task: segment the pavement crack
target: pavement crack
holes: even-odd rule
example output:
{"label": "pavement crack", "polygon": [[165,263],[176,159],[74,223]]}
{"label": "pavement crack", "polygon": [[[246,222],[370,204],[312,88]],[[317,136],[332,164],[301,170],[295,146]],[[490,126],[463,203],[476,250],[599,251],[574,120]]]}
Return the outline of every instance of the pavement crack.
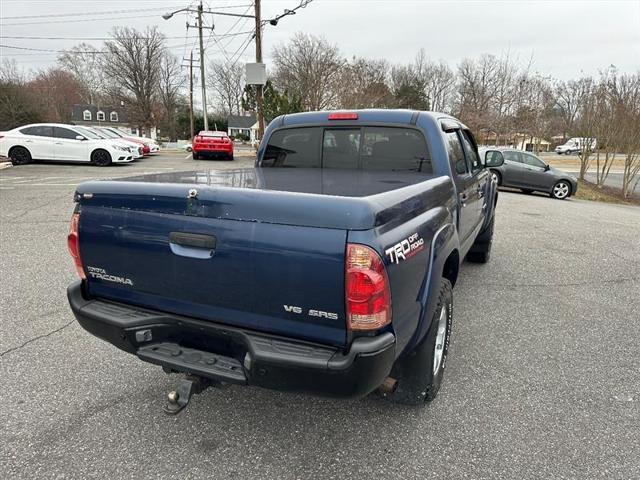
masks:
{"label": "pavement crack", "polygon": [[26,341],[20,345],[15,347],[10,348],[4,352],[0,353],[0,358],[12,352],[19,350],[32,343],[38,340],[49,337],[54,334],[59,332],[63,330],[72,324],[76,319],[73,319],[61,326],[49,332],[32,338]]}

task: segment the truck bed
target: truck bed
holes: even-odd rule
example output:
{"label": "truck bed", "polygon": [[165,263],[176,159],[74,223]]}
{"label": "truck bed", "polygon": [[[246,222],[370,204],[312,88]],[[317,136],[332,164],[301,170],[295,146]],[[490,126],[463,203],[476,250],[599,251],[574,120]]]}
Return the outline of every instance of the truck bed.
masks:
{"label": "truck bed", "polygon": [[[210,170],[190,172],[176,172],[146,175],[107,181],[94,181],[81,184],[76,191],[81,202],[85,196],[91,195],[90,205],[150,211],[160,213],[325,228],[353,230],[366,230],[387,222],[401,211],[403,215],[415,215],[433,205],[441,205],[449,199],[451,184],[449,177],[416,173],[349,170],[249,168],[221,171]],[[197,189],[197,199],[188,199],[189,189]]]}

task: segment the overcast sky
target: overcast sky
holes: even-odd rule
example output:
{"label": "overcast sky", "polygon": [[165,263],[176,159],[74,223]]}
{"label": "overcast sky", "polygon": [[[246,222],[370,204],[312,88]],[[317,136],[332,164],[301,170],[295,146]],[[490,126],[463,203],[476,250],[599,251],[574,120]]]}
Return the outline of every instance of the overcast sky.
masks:
{"label": "overcast sky", "polygon": [[[616,1],[488,1],[368,0],[315,0],[295,15],[283,19],[277,27],[266,26],[264,30],[264,53],[268,65],[272,45],[286,41],[296,30],[325,36],[327,40],[338,45],[344,55],[384,58],[392,62],[410,61],[422,47],[432,59],[443,59],[453,66],[466,57],[476,57],[483,53],[504,54],[508,52],[524,64],[532,59],[534,71],[564,79],[576,77],[582,73],[593,74],[612,64],[627,72],[640,71],[640,0]],[[196,30],[190,30],[186,40],[186,14],[178,14],[168,21],[161,19],[161,13],[190,4],[188,0],[136,0],[50,0],[46,1],[0,0],[0,44],[38,49],[60,50],[71,47],[80,40],[57,40],[10,38],[24,36],[53,37],[105,37],[115,25],[142,28],[147,25],[156,25],[169,37],[168,44],[177,56],[187,55],[195,42]],[[0,56],[16,59],[24,69],[40,69],[53,64],[57,55],[53,52],[23,51],[1,47]],[[242,35],[217,41],[209,39],[207,57],[221,59],[239,54],[248,36]],[[250,0],[205,0],[205,5],[227,12],[251,13]],[[253,22],[217,16],[215,33],[219,35],[229,31],[240,32],[250,30]],[[300,0],[263,0],[263,18],[269,18],[298,4]],[[254,54],[253,45],[249,45],[240,61],[249,61]],[[86,40],[99,47],[100,40]],[[79,16],[61,16],[68,13],[83,14]],[[132,14],[131,9],[145,9]],[[238,4],[245,7],[227,9]]]}

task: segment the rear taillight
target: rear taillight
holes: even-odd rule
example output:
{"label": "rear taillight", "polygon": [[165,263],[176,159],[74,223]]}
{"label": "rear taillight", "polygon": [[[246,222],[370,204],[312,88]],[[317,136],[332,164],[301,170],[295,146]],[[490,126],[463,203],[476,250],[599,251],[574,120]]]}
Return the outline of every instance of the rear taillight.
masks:
{"label": "rear taillight", "polygon": [[373,330],[378,329],[390,323],[391,319],[391,298],[388,278],[382,259],[374,250],[366,246],[358,244],[347,244],[345,289],[347,320],[347,328],[352,331]]}
{"label": "rear taillight", "polygon": [[80,213],[74,213],[71,218],[70,228],[67,240],[69,252],[74,261],[77,272],[80,278],[84,280],[86,277],[80,256],[79,245],[79,223]]}

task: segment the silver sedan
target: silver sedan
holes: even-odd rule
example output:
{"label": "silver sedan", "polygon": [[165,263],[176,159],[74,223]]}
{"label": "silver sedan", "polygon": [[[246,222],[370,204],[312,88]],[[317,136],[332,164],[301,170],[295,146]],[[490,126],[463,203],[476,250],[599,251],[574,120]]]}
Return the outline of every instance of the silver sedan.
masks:
{"label": "silver sedan", "polygon": [[500,186],[518,188],[527,194],[536,191],[544,192],[557,199],[565,199],[576,193],[578,186],[577,179],[566,172],[553,168],[531,153],[512,149],[495,149],[490,150],[498,150],[503,153],[504,161],[502,166],[490,168],[492,174]]}

